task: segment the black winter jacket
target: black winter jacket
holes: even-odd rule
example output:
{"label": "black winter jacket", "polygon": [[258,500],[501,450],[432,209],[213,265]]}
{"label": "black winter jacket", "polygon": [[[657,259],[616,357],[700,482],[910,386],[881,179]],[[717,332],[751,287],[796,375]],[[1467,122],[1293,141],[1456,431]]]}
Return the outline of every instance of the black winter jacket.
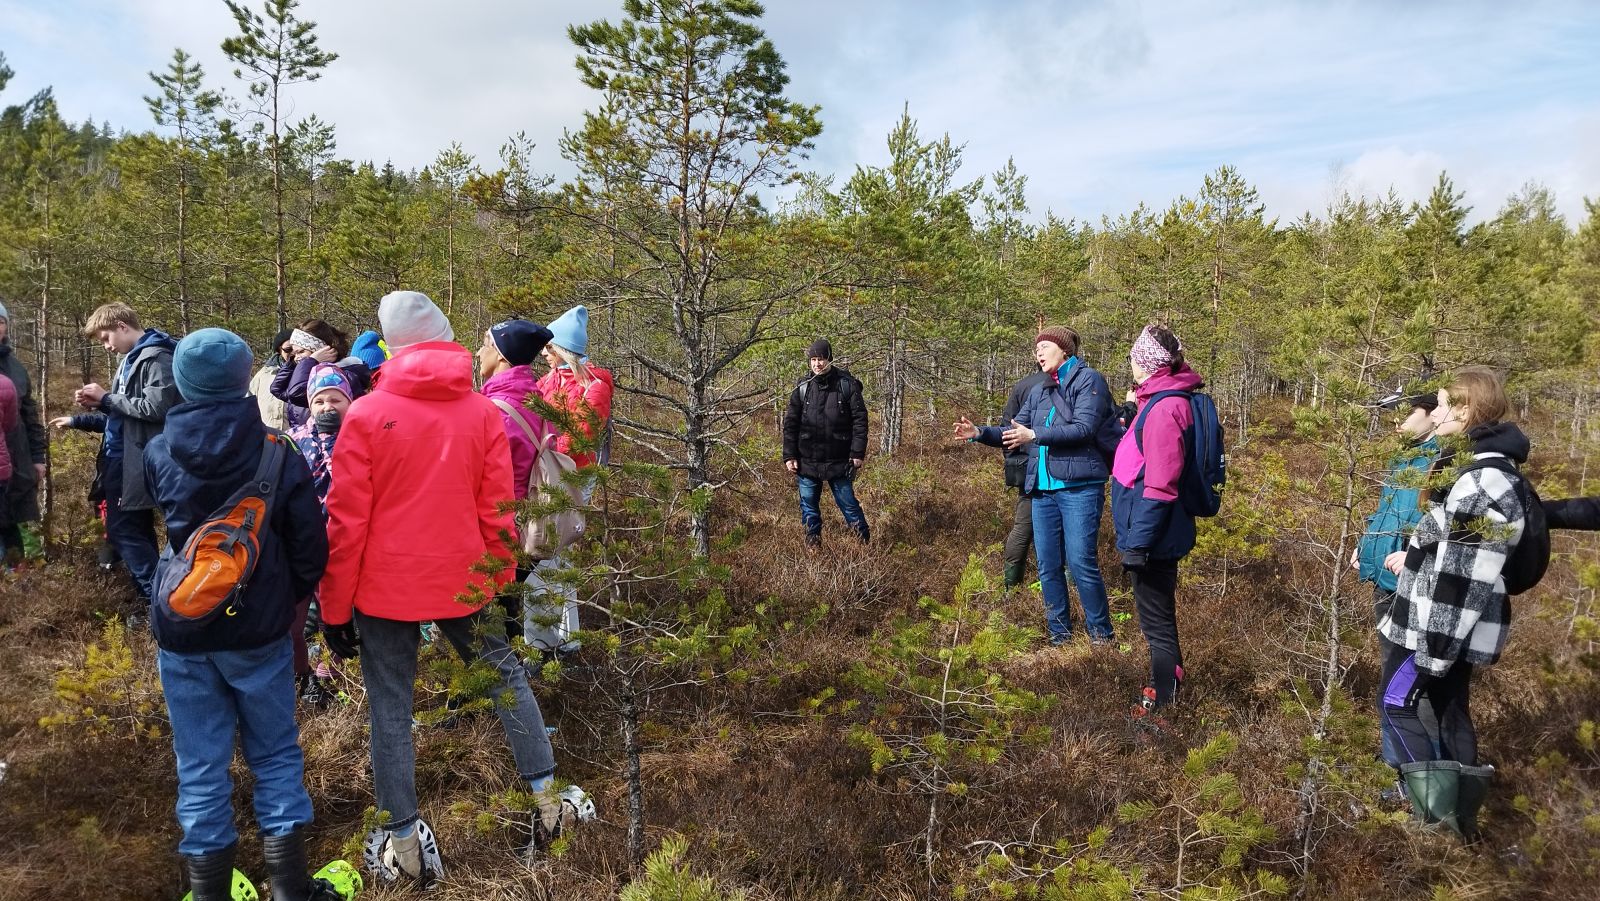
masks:
{"label": "black winter jacket", "polygon": [[1593,531],[1600,531],[1600,495],[1589,497],[1577,497],[1543,502],[1548,528]]}
{"label": "black winter jacket", "polygon": [[[1046,384],[1054,378],[1053,374],[1036,371],[1012,387],[1003,408],[999,425],[1002,430],[1009,428],[1019,413],[1030,392],[1036,387]],[[1032,448],[1026,445],[1013,450],[1005,450],[1006,468],[1006,487],[1025,489],[1026,470]]]}
{"label": "black winter jacket", "polygon": [[820,480],[848,479],[855,472],[850,460],[866,458],[868,434],[868,415],[861,383],[845,370],[836,366],[821,375],[807,374],[800,379],[789,400],[783,427],[783,459],[799,461],[799,475]]}
{"label": "black winter jacket", "polygon": [[[152,610],[151,622],[158,645],[169,651],[187,653],[248,649],[263,646],[288,634],[298,599],[313,594],[321,579],[328,559],[328,541],[319,498],[306,462],[291,446],[278,487],[271,520],[263,534],[262,551],[239,613],[235,616],[220,616],[200,627],[166,621],[159,608]],[[180,404],[168,411],[165,430],[146,446],[143,458],[148,484],[164,515],[170,549],[180,550],[196,528],[209,518],[258,467],[266,433],[255,398],[247,396],[239,399]],[[165,553],[160,566],[170,565]]]}

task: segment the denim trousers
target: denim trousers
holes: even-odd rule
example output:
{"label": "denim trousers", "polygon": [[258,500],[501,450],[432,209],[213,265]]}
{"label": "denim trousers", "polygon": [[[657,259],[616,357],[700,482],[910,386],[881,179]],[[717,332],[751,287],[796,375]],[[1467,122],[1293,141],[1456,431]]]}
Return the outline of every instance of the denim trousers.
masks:
{"label": "denim trousers", "polygon": [[823,480],[802,476],[798,476],[798,491],[802,520],[808,536],[820,536],[822,529],[822,519],[820,505],[822,484],[826,481],[846,524],[864,538],[869,529],[863,511],[853,491],[853,476],[840,479]]}
{"label": "denim trousers", "polygon": [[[420,632],[418,623],[371,617],[357,610],[354,616],[362,642],[359,658],[367,694],[371,727],[370,754],[378,809],[388,814],[386,827],[392,830],[411,825],[419,816],[415,782],[415,754],[412,725]],[[494,705],[508,739],[519,774],[529,783],[554,773],[555,761],[541,712],[520,661],[507,643],[504,619],[481,610],[466,616],[433,621],[464,662],[484,661],[501,675]]]}
{"label": "denim trousers", "polygon": [[283,835],[312,821],[312,803],[304,783],[304,769],[295,716],[295,685],[291,639],[286,635],[263,647],[247,650],[194,653],[158,652],[158,671],[172,727],[178,779],[177,815],[184,834],[178,850],[188,856],[220,851],[238,841],[232,805],[233,784],[230,773],[236,737],[255,779],[253,802],[258,827],[265,836]]}
{"label": "denim trousers", "polygon": [[103,482],[106,499],[106,533],[108,541],[121,557],[136,584],[141,599],[148,601],[151,597],[159,556],[155,527],[155,515],[153,510],[121,510],[122,490],[122,459],[110,458],[103,463],[106,467]]}
{"label": "denim trousers", "polygon": [[1098,539],[1105,494],[1104,482],[1095,485],[1034,493],[1031,509],[1036,560],[1051,641],[1059,642],[1070,637],[1073,627],[1065,576],[1069,567],[1083,608],[1090,636],[1109,639],[1113,633],[1106,590],[1098,561]]}

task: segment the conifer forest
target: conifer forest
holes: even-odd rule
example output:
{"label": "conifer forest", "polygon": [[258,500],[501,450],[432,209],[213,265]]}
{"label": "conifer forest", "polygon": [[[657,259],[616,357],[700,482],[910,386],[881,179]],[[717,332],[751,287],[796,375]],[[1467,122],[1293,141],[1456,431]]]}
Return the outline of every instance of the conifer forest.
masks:
{"label": "conifer forest", "polygon": [[[1515,598],[1503,657],[1472,676],[1478,757],[1496,772],[1472,841],[1420,820],[1379,751],[1382,664],[1372,588],[1350,564],[1403,445],[1387,395],[1434,394],[1465,366],[1502,374],[1509,412],[1533,447],[1522,471],[1543,500],[1600,494],[1600,183],[1573,217],[1535,180],[1488,209],[1445,171],[1424,197],[1336,192],[1320,210],[1274,217],[1245,169],[1221,164],[1185,192],[1086,220],[1042,209],[1019,165],[975,172],[962,133],[932,130],[908,103],[867,159],[831,175],[811,165],[830,112],[799,92],[756,0],[609,0],[564,30],[588,108],[575,121],[509,122],[497,156],[475,157],[442,133],[432,162],[409,167],[341,152],[339,123],[300,112],[293,99],[353,57],[318,33],[318,0],[220,0],[237,28],[214,35],[230,67],[206,68],[182,47],[142,85],[149,116],[141,121],[68,121],[54,92],[0,52],[0,291],[11,348],[44,423],[77,412],[80,385],[113,385],[118,360],[84,331],[96,309],[119,301],[174,339],[213,326],[239,334],[264,364],[276,333],[318,318],[352,335],[379,327],[378,300],[396,290],[426,293],[472,352],[495,323],[588,308],[588,360],[614,375],[606,462],[588,468],[587,528],[555,577],[579,597],[581,650],[542,656],[517,637],[564,783],[582,784],[596,814],[538,854],[522,852],[534,800],[515,766],[480,666],[463,664],[443,640],[423,642],[416,686],[416,787],[445,864],[432,896],[447,899],[1322,899],[1600,898],[1600,542],[1592,532],[1553,528],[1548,572]],[[172,726],[157,672],[157,647],[122,569],[98,565],[103,526],[91,501],[100,437],[51,428],[37,507],[0,580],[0,898],[179,899],[185,890]],[[1069,325],[1118,404],[1133,387],[1129,352],[1152,322],[1169,327],[1218,409],[1228,460],[1220,514],[1199,520],[1175,596],[1184,649],[1182,692],[1154,729],[1132,714],[1151,664],[1109,501],[1098,542],[1114,637],[1050,643],[1032,554],[1021,585],[1006,585],[1003,547],[1017,501],[1001,452],[953,436],[953,422],[997,427],[1010,388],[1038,370],[1036,335]],[[871,431],[855,486],[872,538],[858,542],[824,494],[821,543],[806,542],[784,447],[784,419],[819,335],[861,387]],[[362,669],[333,666],[331,703],[298,706],[313,868],[334,857],[360,865],[363,839],[385,821],[376,804]],[[241,868],[266,890],[244,756],[232,765]],[[414,890],[367,875],[363,898],[405,898]],[[534,147],[558,147],[565,169],[545,172]]]}

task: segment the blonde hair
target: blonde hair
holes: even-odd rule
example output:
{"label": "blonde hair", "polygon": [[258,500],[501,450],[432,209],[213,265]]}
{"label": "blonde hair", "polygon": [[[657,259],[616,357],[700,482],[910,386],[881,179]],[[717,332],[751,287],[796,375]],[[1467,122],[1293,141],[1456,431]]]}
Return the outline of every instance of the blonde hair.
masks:
{"label": "blonde hair", "polygon": [[552,352],[571,368],[575,377],[580,384],[587,385],[592,379],[587,366],[583,361],[582,356],[569,349],[550,341],[548,345]]}
{"label": "blonde hair", "polygon": [[142,331],[139,319],[134,310],[125,303],[115,302],[97,307],[86,319],[83,330],[85,337],[97,338],[102,331],[116,331],[120,323],[136,331]]}
{"label": "blonde hair", "polygon": [[1447,389],[1451,406],[1467,406],[1468,416],[1465,424],[1468,429],[1505,419],[1511,409],[1505,392],[1503,379],[1499,373],[1487,366],[1466,366],[1455,372]]}

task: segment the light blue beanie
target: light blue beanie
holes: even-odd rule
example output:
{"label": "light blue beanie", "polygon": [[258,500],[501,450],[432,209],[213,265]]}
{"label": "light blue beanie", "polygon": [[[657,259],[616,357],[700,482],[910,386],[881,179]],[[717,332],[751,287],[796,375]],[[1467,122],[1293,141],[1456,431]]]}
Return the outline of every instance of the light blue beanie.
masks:
{"label": "light blue beanie", "polygon": [[247,396],[254,366],[253,356],[246,342],[236,334],[221,328],[204,328],[185,336],[178,344],[173,355],[173,377],[184,401],[194,402],[242,398]]}
{"label": "light blue beanie", "polygon": [[585,306],[578,305],[566,311],[558,318],[549,324],[548,328],[552,335],[551,342],[580,356],[586,355],[588,336],[588,312]]}

